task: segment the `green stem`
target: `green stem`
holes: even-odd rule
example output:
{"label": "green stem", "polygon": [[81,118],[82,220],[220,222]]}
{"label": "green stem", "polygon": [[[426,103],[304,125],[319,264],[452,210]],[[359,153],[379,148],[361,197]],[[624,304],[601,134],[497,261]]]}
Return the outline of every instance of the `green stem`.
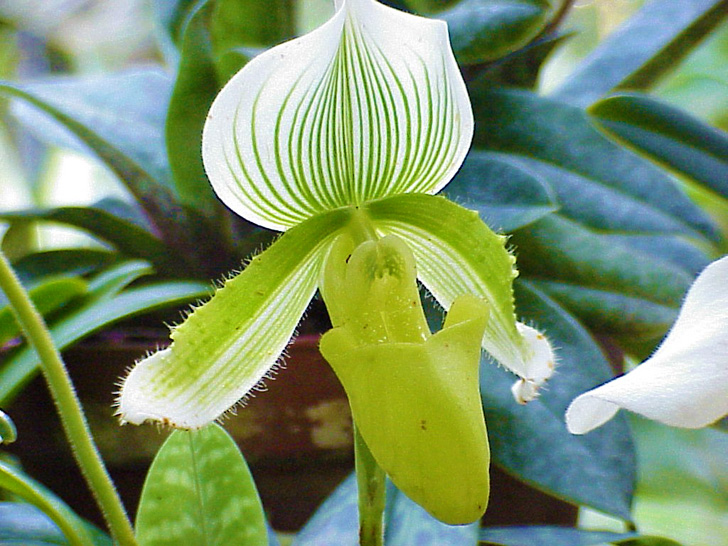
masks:
{"label": "green stem", "polygon": [[33,346],[41,361],[41,366],[58,410],[65,432],[79,466],[106,520],[112,535],[116,542],[123,546],[133,546],[137,544],[133,529],[114,486],[93,441],[89,428],[67,371],[58,351],[43,320],[20,283],[4,254],[0,250],[0,288],[5,294],[29,342]]}
{"label": "green stem", "polygon": [[359,527],[360,546],[383,546],[384,535],[383,530],[383,518],[386,501],[386,476],[375,460],[360,434],[355,426],[354,435],[355,457],[355,466],[357,478],[360,529]]}

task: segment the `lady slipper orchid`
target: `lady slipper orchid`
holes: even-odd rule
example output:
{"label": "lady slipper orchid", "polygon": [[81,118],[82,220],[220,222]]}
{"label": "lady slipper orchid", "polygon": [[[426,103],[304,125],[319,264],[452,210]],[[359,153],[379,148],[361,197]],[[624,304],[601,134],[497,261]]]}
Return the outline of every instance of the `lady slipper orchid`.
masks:
{"label": "lady slipper orchid", "polygon": [[[533,328],[516,322],[512,292],[514,259],[505,248],[505,237],[494,233],[473,213],[435,194],[455,175],[468,150],[474,129],[469,97],[452,53],[445,23],[398,12],[371,0],[338,0],[333,17],[313,32],[269,50],[251,61],[225,86],[211,107],[203,136],[203,160],[213,188],[226,205],[251,222],[285,233],[171,331],[172,345],[138,362],[124,381],[118,403],[122,421],[138,424],[150,419],[181,428],[199,428],[219,418],[268,375],[280,357],[316,290],[320,288],[335,328],[322,338],[321,349],[345,386],[358,430],[379,464],[402,490],[440,519],[453,523],[473,522],[484,512],[488,493],[488,445],[478,388],[478,369],[481,345],[500,363],[521,377],[513,388],[519,401],[526,402],[552,373],[554,358],[547,340]],[[417,288],[417,278],[449,313],[442,331],[432,335],[426,325]]]}
{"label": "lady slipper orchid", "polygon": [[688,428],[700,428],[708,425],[728,414],[728,255],[709,265],[698,277],[690,289],[675,323],[660,347],[650,358],[628,373],[581,395],[572,402],[566,412],[567,428],[574,434],[586,433],[610,420],[621,407],[672,426]]}

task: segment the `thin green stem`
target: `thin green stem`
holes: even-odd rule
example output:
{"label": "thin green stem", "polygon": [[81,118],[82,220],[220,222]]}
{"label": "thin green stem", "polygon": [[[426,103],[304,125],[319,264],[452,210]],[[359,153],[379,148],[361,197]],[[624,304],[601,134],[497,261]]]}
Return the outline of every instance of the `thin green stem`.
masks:
{"label": "thin green stem", "polygon": [[72,447],[75,458],[106,520],[114,540],[122,546],[133,546],[137,544],[132,526],[95,445],[82,410],[66,368],[43,320],[20,283],[4,254],[0,250],[0,288],[5,294],[30,344],[34,347],[41,361],[41,366],[58,410],[68,441]]}
{"label": "thin green stem", "polygon": [[359,517],[360,525],[359,530],[360,546],[383,546],[384,535],[383,530],[383,518],[386,502],[386,476],[373,457],[368,447],[355,426],[354,436],[355,456],[355,466],[357,478],[358,492]]}

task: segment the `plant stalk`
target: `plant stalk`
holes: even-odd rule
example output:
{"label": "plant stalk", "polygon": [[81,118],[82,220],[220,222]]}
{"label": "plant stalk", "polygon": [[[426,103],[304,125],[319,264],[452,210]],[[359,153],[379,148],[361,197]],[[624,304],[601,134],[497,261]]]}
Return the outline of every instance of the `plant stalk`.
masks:
{"label": "plant stalk", "polygon": [[383,546],[384,536],[383,519],[386,502],[386,476],[373,457],[355,425],[354,431],[355,465],[357,479],[359,516],[359,532],[360,546]]}
{"label": "plant stalk", "polygon": [[22,286],[4,254],[0,250],[0,288],[4,292],[27,339],[39,356],[42,370],[48,384],[61,419],[66,436],[71,446],[77,462],[103,514],[115,543],[124,546],[136,546],[136,541],[131,523],[95,445],[79,401],[59,352],[53,341],[45,323]]}

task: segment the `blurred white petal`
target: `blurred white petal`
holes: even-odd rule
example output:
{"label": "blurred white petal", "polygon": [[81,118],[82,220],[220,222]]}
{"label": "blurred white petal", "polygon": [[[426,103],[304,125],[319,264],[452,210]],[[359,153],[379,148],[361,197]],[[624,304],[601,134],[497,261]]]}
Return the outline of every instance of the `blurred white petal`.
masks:
{"label": "blurred white petal", "polygon": [[576,398],[566,412],[567,427],[573,434],[583,434],[601,425],[613,417],[621,407],[672,426],[694,428],[706,426],[728,414],[728,256],[709,265],[698,277],[688,293],[677,320],[666,338],[654,355],[632,371]]}

